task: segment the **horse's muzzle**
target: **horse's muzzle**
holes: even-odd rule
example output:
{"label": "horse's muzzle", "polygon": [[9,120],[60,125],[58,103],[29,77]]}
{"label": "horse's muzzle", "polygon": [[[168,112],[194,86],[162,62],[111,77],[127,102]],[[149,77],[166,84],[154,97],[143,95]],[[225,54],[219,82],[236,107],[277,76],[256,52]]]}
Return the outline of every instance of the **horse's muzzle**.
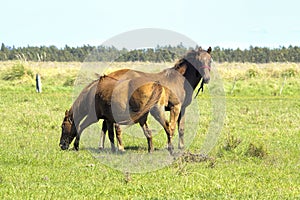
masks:
{"label": "horse's muzzle", "polygon": [[69,145],[65,143],[63,144],[60,143],[59,145],[62,150],[67,150],[69,147]]}
{"label": "horse's muzzle", "polygon": [[205,76],[203,78],[203,82],[206,84],[208,84],[210,80],[210,77],[208,76],[209,77]]}

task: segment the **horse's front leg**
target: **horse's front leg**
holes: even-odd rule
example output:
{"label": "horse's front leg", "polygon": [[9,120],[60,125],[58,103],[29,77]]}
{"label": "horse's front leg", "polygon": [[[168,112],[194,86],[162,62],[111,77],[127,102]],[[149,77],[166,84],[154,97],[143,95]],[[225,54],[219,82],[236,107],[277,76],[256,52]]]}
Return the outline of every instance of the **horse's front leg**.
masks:
{"label": "horse's front leg", "polygon": [[122,152],[126,151],[125,150],[122,142],[122,131],[119,124],[115,123],[114,127],[115,127],[116,136],[118,144],[118,150]]}
{"label": "horse's front leg", "polygon": [[165,118],[165,106],[163,105],[155,105],[150,111],[151,114],[155,119],[156,120],[161,124],[165,131],[168,139],[168,145],[170,141],[170,130],[169,123]]}
{"label": "horse's front leg", "polygon": [[77,135],[74,142],[74,148],[77,152],[79,149],[80,136],[78,133]]}
{"label": "horse's front leg", "polygon": [[178,121],[178,129],[179,137],[178,148],[180,149],[184,149],[184,136],[185,120],[185,109],[181,109],[181,110],[177,123]]}
{"label": "horse's front leg", "polygon": [[79,149],[79,145],[81,134],[85,128],[86,128],[92,124],[97,122],[98,120],[93,117],[91,117],[88,115],[82,123],[78,126],[78,125],[76,126],[77,130],[77,134],[74,142],[74,149],[78,151]]}

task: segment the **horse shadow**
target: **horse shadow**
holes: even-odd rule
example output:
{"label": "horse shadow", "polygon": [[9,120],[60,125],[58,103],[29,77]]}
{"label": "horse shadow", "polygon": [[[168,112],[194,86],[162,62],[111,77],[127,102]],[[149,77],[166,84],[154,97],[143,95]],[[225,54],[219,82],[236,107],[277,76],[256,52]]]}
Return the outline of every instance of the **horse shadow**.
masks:
{"label": "horse shadow", "polygon": [[[120,151],[116,150],[115,152],[112,151],[110,147],[106,148],[100,149],[96,147],[83,147],[80,149],[90,151],[91,153],[96,154],[106,153],[119,154],[121,155],[126,153],[127,151],[130,152],[147,152],[147,147],[143,147],[135,145],[131,146],[127,146],[123,149],[125,149],[125,151]],[[161,151],[165,149],[154,148],[154,151]],[[166,148],[165,150],[167,150]]]}

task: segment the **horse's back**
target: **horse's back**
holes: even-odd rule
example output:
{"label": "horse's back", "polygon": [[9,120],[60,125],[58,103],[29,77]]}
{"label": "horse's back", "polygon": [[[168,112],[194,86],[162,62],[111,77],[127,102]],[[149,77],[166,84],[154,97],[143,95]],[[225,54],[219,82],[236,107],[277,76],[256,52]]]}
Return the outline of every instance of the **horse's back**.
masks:
{"label": "horse's back", "polygon": [[115,71],[107,75],[108,76],[117,80],[117,81],[131,79],[139,77],[146,76],[147,73],[145,73],[140,71],[129,69],[121,69],[116,71]]}

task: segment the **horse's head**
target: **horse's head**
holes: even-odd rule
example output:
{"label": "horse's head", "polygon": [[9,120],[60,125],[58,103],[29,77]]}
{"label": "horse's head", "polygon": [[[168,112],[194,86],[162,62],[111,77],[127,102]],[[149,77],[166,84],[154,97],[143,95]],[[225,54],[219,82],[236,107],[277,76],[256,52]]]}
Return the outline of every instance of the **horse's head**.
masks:
{"label": "horse's head", "polygon": [[211,47],[209,47],[207,51],[203,50],[200,47],[198,50],[198,54],[196,58],[199,62],[200,73],[202,76],[204,83],[208,83],[210,80],[210,74],[212,58],[210,52],[211,54]]}
{"label": "horse's head", "polygon": [[186,60],[193,65],[194,68],[200,73],[202,78],[203,78],[204,83],[209,83],[210,79],[210,74],[212,58],[210,52],[211,54],[211,48],[210,46],[206,52],[204,49],[203,51],[201,47],[197,49],[199,50],[193,50],[186,54],[185,59]]}
{"label": "horse's head", "polygon": [[77,134],[76,126],[75,125],[72,114],[71,115],[70,111],[66,110],[64,119],[62,125],[62,134],[60,139],[60,143],[59,145],[63,151],[69,148],[69,145],[73,140]]}

